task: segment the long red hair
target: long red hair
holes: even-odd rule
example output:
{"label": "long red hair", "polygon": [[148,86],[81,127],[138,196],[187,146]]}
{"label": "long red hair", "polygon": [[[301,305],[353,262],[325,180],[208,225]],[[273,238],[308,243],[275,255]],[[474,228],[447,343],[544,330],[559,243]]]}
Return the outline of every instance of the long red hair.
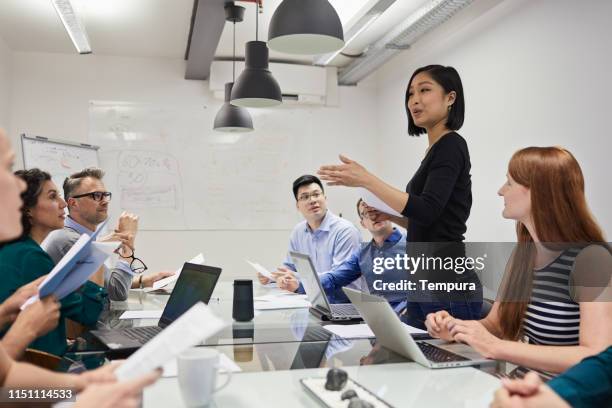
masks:
{"label": "long red hair", "polygon": [[[566,149],[559,147],[529,147],[517,151],[510,160],[508,171],[513,180],[530,189],[531,207],[531,216],[538,239],[544,244],[549,243],[568,244],[564,246],[583,246],[589,243],[605,243],[603,233],[589,210],[584,193],[584,178],[580,167],[574,156]],[[516,339],[520,337],[522,330],[522,323],[531,293],[535,255],[535,246],[528,244],[534,241],[524,224],[517,222],[516,228],[518,245],[513,255],[500,290],[499,322],[503,338]]]}

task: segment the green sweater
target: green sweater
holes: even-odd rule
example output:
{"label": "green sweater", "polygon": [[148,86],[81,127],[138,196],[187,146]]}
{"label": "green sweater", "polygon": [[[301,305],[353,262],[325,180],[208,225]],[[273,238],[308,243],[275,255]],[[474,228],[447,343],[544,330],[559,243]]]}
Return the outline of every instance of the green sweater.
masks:
{"label": "green sweater", "polygon": [[[50,272],[54,268],[54,263],[47,253],[32,239],[27,236],[0,247],[0,302],[4,301],[20,287]],[[28,347],[51,353],[60,356],[65,353],[67,346],[65,324],[64,318],[68,318],[90,327],[94,327],[106,301],[107,294],[105,289],[88,280],[82,287],[61,300],[60,318],[57,327],[45,335],[38,338]],[[0,335],[3,336],[8,327]]]}
{"label": "green sweater", "polygon": [[576,365],[570,368],[565,372],[546,383],[570,405],[575,408],[592,407],[612,407],[612,346],[599,354],[586,358]]}

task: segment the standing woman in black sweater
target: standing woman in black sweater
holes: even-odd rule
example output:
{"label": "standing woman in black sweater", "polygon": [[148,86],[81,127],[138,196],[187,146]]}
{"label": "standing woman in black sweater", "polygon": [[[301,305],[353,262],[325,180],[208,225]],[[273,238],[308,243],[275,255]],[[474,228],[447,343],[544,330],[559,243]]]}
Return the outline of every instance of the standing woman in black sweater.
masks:
{"label": "standing woman in black sweater", "polygon": [[[407,185],[405,192],[397,189],[370,173],[360,164],[341,155],[340,159],[343,164],[322,166],[318,173],[330,185],[339,185],[365,188],[378,197],[393,209],[402,214],[402,218],[372,210],[368,213],[375,219],[388,219],[407,229],[407,254],[412,257],[431,257],[445,259],[449,257],[456,261],[465,257],[464,236],[472,202],[470,169],[471,165],[466,141],[456,131],[463,125],[465,108],[463,89],[460,77],[455,68],[438,65],[430,65],[416,70],[411,77],[406,92],[405,103],[408,120],[408,133],[413,136],[427,133],[429,146],[420,166]],[[404,320],[411,325],[423,328],[427,314],[447,306],[463,316],[479,317],[482,304],[482,288],[474,272],[456,273],[433,262],[428,268],[422,268],[411,274],[407,271],[406,279],[415,283],[412,290],[407,291],[408,303]],[[470,289],[453,291],[423,289],[421,279],[433,283],[467,283]]]}

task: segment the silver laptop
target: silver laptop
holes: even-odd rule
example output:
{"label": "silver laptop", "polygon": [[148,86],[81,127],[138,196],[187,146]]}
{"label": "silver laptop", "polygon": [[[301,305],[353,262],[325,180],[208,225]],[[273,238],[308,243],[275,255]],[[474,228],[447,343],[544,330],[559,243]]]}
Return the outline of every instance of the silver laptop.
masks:
{"label": "silver laptop", "polygon": [[321,285],[319,277],[308,255],[295,252],[290,252],[291,257],[302,282],[308,299],[312,305],[309,311],[322,320],[338,321],[343,320],[362,320],[360,314],[351,303],[339,304],[330,304],[325,292]]}
{"label": "silver laptop", "polygon": [[384,298],[368,294],[348,288],[342,289],[359,311],[361,315],[376,336],[377,343],[397,353],[409,358],[422,365],[431,368],[440,368],[461,367],[496,363],[495,360],[487,359],[468,346],[460,343],[454,343],[448,344],[441,340],[415,341],[405,326]]}

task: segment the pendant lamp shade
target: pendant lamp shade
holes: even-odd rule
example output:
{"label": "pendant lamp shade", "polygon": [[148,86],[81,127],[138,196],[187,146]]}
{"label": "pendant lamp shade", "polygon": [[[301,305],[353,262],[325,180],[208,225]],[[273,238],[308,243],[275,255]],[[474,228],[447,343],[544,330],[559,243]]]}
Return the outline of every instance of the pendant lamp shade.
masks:
{"label": "pendant lamp shade", "polygon": [[230,104],[230,99],[233,85],[232,81],[225,84],[225,102],[218,112],[214,120],[214,130],[222,132],[229,132],[236,133],[253,131],[253,126],[252,119],[249,113],[246,109]]}
{"label": "pendant lamp shade", "polygon": [[284,53],[309,55],[330,53],[341,49],[344,45],[343,29],[339,16],[328,0],[284,0],[276,9],[269,24],[268,43],[271,49]]}
{"label": "pendant lamp shade", "polygon": [[240,107],[261,108],[270,107],[278,105],[282,102],[282,96],[280,87],[268,69],[268,49],[266,43],[261,41],[251,41],[246,43],[245,54],[245,68],[236,80],[231,93],[231,104]]}

